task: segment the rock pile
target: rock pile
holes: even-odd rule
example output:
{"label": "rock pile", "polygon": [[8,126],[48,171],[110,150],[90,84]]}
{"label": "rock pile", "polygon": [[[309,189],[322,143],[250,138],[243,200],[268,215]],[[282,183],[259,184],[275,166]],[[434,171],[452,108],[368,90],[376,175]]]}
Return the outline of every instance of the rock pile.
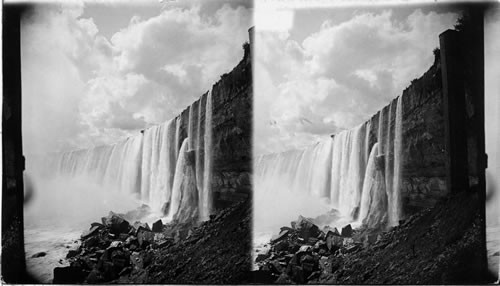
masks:
{"label": "rock pile", "polygon": [[321,229],[310,219],[300,216],[298,220],[291,223],[291,227],[282,227],[279,234],[271,239],[270,248],[262,252],[257,254],[255,261],[261,273],[260,276],[271,279],[267,281],[257,281],[255,282],[280,283],[289,283],[293,282],[301,284],[316,280],[324,272],[329,272],[336,271],[332,264],[338,264],[344,255],[354,252],[360,249],[362,245],[360,239],[353,239],[354,231],[350,224],[343,227],[340,232],[337,228],[332,228],[328,226]]}
{"label": "rock pile", "polygon": [[163,231],[163,225],[160,219],[153,224],[153,231],[148,224],[137,221],[132,225],[125,219],[126,215],[110,212],[108,216],[101,219],[101,223],[96,222],[92,223],[90,229],[81,235],[81,245],[75,250],[70,250],[67,254],[66,258],[70,261],[70,266],[66,267],[58,267],[54,269],[54,283],[100,283],[112,281],[125,273],[130,272],[134,269],[142,268],[147,265],[150,254],[153,250],[165,247],[174,242],[174,237],[166,235]]}
{"label": "rock pile", "polygon": [[340,231],[326,227],[321,230],[308,219],[301,217],[289,227],[283,227],[278,235],[271,240],[269,250],[259,253],[255,259],[259,269],[255,274],[256,282],[265,283],[368,284],[482,284],[494,281],[484,273],[485,265],[483,253],[484,240],[481,236],[481,228],[483,224],[479,211],[478,194],[463,192],[437,202],[435,207],[423,210],[400,222],[398,226],[382,231],[370,229],[353,229],[348,225]]}
{"label": "rock pile", "polygon": [[190,284],[194,283],[215,284],[230,284],[241,283],[247,280],[251,264],[250,252],[251,242],[250,230],[251,218],[250,204],[248,200],[219,211],[207,221],[201,223],[194,221],[181,223],[177,222],[165,224],[160,220],[156,221],[151,228],[148,224],[137,221],[132,224],[125,218],[138,217],[110,212],[108,216],[103,218],[101,223],[92,223],[89,230],[84,232],[81,237],[81,244],[78,249],[68,251],[67,258],[71,265],[67,267],[58,267],[54,269],[54,283],[60,284],[75,283],[102,283],[139,284],[143,283],[156,284]]}

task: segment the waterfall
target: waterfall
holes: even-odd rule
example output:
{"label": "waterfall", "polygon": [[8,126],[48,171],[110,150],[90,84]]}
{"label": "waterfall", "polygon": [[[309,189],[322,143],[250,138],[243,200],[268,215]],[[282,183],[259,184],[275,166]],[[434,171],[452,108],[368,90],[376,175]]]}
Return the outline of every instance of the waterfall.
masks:
{"label": "waterfall", "polygon": [[87,149],[41,155],[28,156],[29,168],[41,182],[56,178],[72,178],[81,177],[85,181],[99,186],[106,190],[136,197],[140,202],[148,204],[155,213],[180,220],[192,218],[200,214],[200,219],[207,219],[212,209],[211,181],[212,153],[212,109],[211,95],[209,94],[190,105],[187,127],[180,116],[159,125],[150,127],[138,134],[112,145],[100,146]]}
{"label": "waterfall", "polygon": [[187,150],[188,144],[188,137],[183,142],[180,149],[175,171],[173,187],[172,188],[172,193],[169,212],[168,217],[173,218],[179,209],[182,198],[183,191],[182,188],[183,184],[185,184],[184,176],[187,175],[187,171],[186,156],[185,154]]}
{"label": "waterfall", "polygon": [[[205,120],[205,125],[204,148],[204,170],[212,170],[212,105],[212,96],[210,91],[206,97]],[[211,174],[206,171],[203,174],[203,190],[201,199],[203,203],[200,211],[200,215],[203,221],[208,219],[212,209],[212,201],[211,178]]]}
{"label": "waterfall", "polygon": [[[313,145],[301,150],[290,150],[285,152],[260,156],[255,162],[255,191],[260,198],[262,194],[273,192],[282,193],[282,197],[307,194],[309,196],[319,198],[318,202],[327,202],[330,207],[339,211],[342,217],[352,222],[362,223],[370,227],[381,227],[397,225],[401,214],[401,197],[400,193],[402,172],[402,101],[400,96],[396,105],[392,103],[378,113],[378,124],[374,124],[371,119],[365,123],[348,130],[341,131],[330,138],[326,138]],[[376,140],[371,140],[370,134],[376,134]],[[279,211],[278,207],[275,212]]]}
{"label": "waterfall", "polygon": [[392,211],[390,215],[390,221],[391,225],[397,225],[401,216],[402,209],[401,202],[401,190],[400,192],[402,181],[402,148],[403,144],[402,131],[402,117],[403,111],[402,100],[402,96],[400,96],[397,101],[395,123],[394,155],[394,167],[393,188],[394,192],[393,201],[393,206]]}

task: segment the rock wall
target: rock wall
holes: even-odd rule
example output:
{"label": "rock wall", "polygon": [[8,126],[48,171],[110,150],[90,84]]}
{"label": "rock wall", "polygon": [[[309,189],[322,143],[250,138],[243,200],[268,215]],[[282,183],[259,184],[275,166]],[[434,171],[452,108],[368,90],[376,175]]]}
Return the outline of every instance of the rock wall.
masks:
{"label": "rock wall", "polygon": [[[403,215],[407,216],[423,208],[432,206],[441,198],[447,195],[446,182],[445,147],[442,88],[440,62],[438,57],[435,62],[423,76],[412,81],[410,86],[403,91],[402,95],[402,177],[402,187],[401,194],[403,206]],[[390,108],[391,117],[390,128],[391,132],[390,141],[394,141],[394,132],[397,97],[391,103],[372,116],[369,141],[371,147],[377,140],[380,113],[384,110],[383,125],[386,126],[388,118],[388,109]],[[387,134],[382,134],[385,139]]]}
{"label": "rock wall", "polygon": [[[402,92],[402,185],[401,194],[403,206],[403,218],[414,213],[419,210],[434,206],[437,201],[451,193],[447,184],[447,167],[448,153],[446,143],[446,131],[445,124],[450,124],[450,128],[465,128],[463,133],[466,138],[455,138],[451,140],[463,140],[467,142],[467,154],[456,154],[452,156],[467,156],[466,160],[469,185],[460,187],[461,190],[481,188],[481,178],[484,174],[484,165],[481,161],[484,150],[484,120],[482,96],[483,92],[481,77],[475,74],[482,69],[474,65],[476,61],[466,59],[482,53],[475,44],[471,44],[472,48],[463,49],[463,53],[469,52],[465,60],[461,58],[456,59],[454,63],[445,63],[451,67],[460,67],[464,74],[464,81],[454,82],[456,90],[464,89],[466,104],[464,118],[465,126],[460,126],[455,122],[449,122],[445,117],[445,107],[443,83],[442,64],[441,58],[447,50],[435,51],[435,60],[432,66],[419,78],[412,81],[409,87]],[[370,146],[374,144],[377,140],[380,113],[388,114],[388,109],[391,108],[390,141],[394,140],[395,115],[397,102],[397,98],[371,118],[370,137]],[[383,125],[387,125],[388,115],[383,118]],[[472,42],[482,42],[476,39]],[[459,96],[459,94],[452,94],[451,96]],[[384,139],[388,134],[383,134]],[[463,39],[467,37],[462,35]]]}
{"label": "rock wall", "polygon": [[[252,162],[251,145],[252,125],[252,74],[250,48],[250,44],[244,44],[244,57],[236,67],[230,72],[221,76],[220,80],[214,84],[211,91],[212,103],[212,119],[213,167],[212,188],[214,195],[214,206],[219,209],[250,197],[252,188],[250,175]],[[180,114],[181,120],[181,142],[187,135],[189,116],[189,106]],[[194,106],[205,106],[208,92],[194,102]],[[205,108],[200,111],[202,130],[205,125]],[[198,116],[195,111],[194,121]]]}

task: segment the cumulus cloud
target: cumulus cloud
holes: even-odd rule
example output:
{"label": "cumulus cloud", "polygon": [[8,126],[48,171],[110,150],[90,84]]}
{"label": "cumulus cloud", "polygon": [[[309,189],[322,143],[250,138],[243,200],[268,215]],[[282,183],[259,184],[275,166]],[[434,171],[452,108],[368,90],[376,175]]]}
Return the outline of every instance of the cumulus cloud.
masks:
{"label": "cumulus cloud", "polygon": [[438,46],[438,35],[455,24],[458,15],[453,13],[438,14],[434,12],[425,13],[417,9],[402,21],[395,20],[392,9],[377,13],[365,12],[356,12],[349,20],[336,24],[326,19],[316,32],[312,33],[299,43],[290,36],[291,32],[280,32],[258,31],[256,38],[256,49],[255,106],[256,117],[254,121],[256,138],[267,138],[255,141],[255,152],[260,153],[277,152],[310,144],[321,137],[353,127],[367,120],[371,115],[384,106],[393,98],[401,94],[410,81],[425,72],[433,62],[433,49]]}
{"label": "cumulus cloud", "polygon": [[55,4],[37,5],[31,14],[25,17],[22,26],[23,117],[24,147],[27,153],[67,150],[103,144],[110,144],[133,134],[146,127],[163,122],[175,116],[214,84],[222,74],[230,71],[243,56],[242,44],[249,39],[247,31],[251,24],[251,14],[249,8],[236,5],[189,5],[180,7],[166,6],[153,17],[143,19],[139,16],[132,17],[127,25],[108,38],[102,35],[91,17],[83,18],[85,5],[72,3],[71,5]]}

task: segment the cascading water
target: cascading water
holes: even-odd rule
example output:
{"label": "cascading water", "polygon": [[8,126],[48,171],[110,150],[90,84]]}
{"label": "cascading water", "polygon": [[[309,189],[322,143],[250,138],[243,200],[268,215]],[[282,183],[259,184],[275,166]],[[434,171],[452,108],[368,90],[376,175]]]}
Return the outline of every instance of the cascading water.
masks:
{"label": "cascading water", "polygon": [[[289,196],[300,196],[304,200],[303,195],[306,194],[310,197],[316,197],[318,209],[322,208],[326,205],[339,211],[342,217],[351,222],[366,225],[370,227],[382,227],[396,225],[401,215],[401,201],[400,190],[401,186],[402,120],[402,101],[399,97],[395,109],[392,103],[378,113],[378,124],[373,124],[371,120],[352,129],[343,131],[330,138],[326,138],[312,146],[302,150],[293,150],[276,154],[264,155],[255,160],[255,182],[256,197],[255,208],[263,208],[259,204],[267,197],[279,202],[280,200],[287,201]],[[280,207],[272,210],[273,217],[279,217]],[[283,212],[291,213],[290,209],[295,207],[290,203]],[[281,226],[296,217],[287,217],[287,221],[281,221]],[[376,138],[369,136],[374,133]],[[301,211],[297,209],[296,214]],[[279,198],[278,193],[282,194]]]}
{"label": "cascading water", "polygon": [[[212,146],[212,96],[210,91],[207,96],[206,103],[205,124],[204,147],[205,152],[204,155],[204,170],[212,170],[212,152],[211,154]],[[211,175],[207,172],[203,172],[203,183],[202,206],[200,210],[200,215],[203,220],[207,220],[212,210],[212,203],[211,180]]]}
{"label": "cascading water", "polygon": [[[34,176],[34,182],[46,180],[53,178],[72,178],[79,177],[106,190],[134,197],[149,205],[154,212],[161,215],[169,214],[168,218],[189,219],[200,214],[199,218],[203,220],[207,219],[211,211],[211,190],[210,186],[212,153],[211,148],[211,119],[211,97],[209,93],[203,107],[201,99],[189,106],[189,121],[187,127],[187,134],[183,132],[183,124],[181,116],[159,125],[151,127],[139,134],[126,139],[113,145],[95,147],[90,149],[28,157],[29,170]],[[202,109],[204,109],[205,118],[202,118]],[[183,216],[175,215],[182,212]]]}

